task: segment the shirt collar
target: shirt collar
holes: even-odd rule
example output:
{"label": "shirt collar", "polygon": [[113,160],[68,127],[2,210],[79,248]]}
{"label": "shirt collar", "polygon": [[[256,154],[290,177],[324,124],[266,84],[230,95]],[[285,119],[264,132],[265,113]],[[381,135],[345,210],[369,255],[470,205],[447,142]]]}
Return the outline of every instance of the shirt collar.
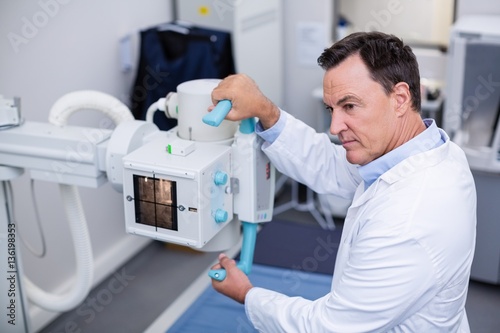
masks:
{"label": "shirt collar", "polygon": [[371,162],[358,168],[359,173],[364,181],[365,189],[369,187],[378,178],[387,171],[405,159],[413,155],[433,149],[443,144],[446,140],[442,135],[433,119],[424,119],[423,121],[427,128],[421,133],[407,142],[393,150]]}

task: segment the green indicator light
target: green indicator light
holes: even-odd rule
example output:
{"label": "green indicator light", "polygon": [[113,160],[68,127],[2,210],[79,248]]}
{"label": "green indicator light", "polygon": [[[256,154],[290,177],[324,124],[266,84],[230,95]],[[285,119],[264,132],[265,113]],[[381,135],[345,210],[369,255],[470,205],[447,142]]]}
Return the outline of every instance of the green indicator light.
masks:
{"label": "green indicator light", "polygon": [[171,154],[172,148],[170,144],[168,144],[167,147],[167,151],[170,155]]}

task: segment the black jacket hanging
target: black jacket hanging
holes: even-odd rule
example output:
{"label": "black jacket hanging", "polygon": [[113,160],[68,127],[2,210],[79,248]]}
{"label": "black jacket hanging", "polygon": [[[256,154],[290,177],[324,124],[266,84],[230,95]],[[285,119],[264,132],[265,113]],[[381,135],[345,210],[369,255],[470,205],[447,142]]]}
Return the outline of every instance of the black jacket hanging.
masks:
{"label": "black jacket hanging", "polygon": [[[141,40],[139,62],[136,77],[131,96],[131,109],[136,119],[144,120],[149,106],[168,93],[176,90],[177,85],[186,81],[204,78],[223,78],[235,72],[230,33],[222,31],[192,26],[188,28],[181,26],[187,33],[180,32],[176,29],[169,29],[163,30],[160,26],[141,31]],[[177,120],[167,118],[162,112],[156,112],[153,120],[160,129],[167,130],[177,125]]]}

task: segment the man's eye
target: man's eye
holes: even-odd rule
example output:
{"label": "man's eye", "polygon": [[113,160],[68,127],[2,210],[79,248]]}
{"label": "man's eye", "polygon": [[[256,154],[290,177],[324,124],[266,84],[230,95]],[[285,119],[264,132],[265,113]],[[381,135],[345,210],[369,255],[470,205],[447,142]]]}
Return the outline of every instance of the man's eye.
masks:
{"label": "man's eye", "polygon": [[333,112],[333,108],[332,107],[325,104],[325,109],[331,114]]}
{"label": "man's eye", "polygon": [[352,104],[345,104],[344,107],[344,109],[349,110],[353,109],[354,107],[354,105]]}

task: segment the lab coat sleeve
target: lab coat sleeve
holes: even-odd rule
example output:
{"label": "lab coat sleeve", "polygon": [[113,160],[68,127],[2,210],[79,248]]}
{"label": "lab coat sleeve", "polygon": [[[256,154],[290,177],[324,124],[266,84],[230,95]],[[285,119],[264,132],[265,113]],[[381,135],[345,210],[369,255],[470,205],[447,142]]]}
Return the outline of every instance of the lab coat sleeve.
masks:
{"label": "lab coat sleeve", "polygon": [[[262,288],[254,287],[248,293],[246,297],[245,304],[253,304],[245,307],[247,316],[255,326],[259,332],[321,332],[325,332],[325,327],[316,331],[311,329],[311,324],[309,315],[315,312],[315,317],[319,316],[321,312],[324,312],[323,304],[325,299],[329,297],[328,295],[314,302],[300,297],[288,297],[280,293],[268,290]],[[253,309],[259,309],[257,312]]]}
{"label": "lab coat sleeve", "polygon": [[277,169],[284,174],[307,186],[318,193],[333,194],[348,199],[352,198],[358,185],[361,181],[356,165],[350,164],[346,159],[346,153],[343,147],[333,144],[326,133],[318,133],[306,124],[283,111],[286,118],[286,124],[283,130],[273,143],[264,143],[263,150]]}
{"label": "lab coat sleeve", "polygon": [[416,312],[435,295],[435,276],[432,265],[426,253],[419,244],[409,239],[382,235],[376,232],[367,235],[352,249],[347,266],[330,293],[316,300],[309,300],[299,297],[289,297],[273,291],[255,287],[248,292],[245,302],[246,314],[259,332],[284,332],[288,333],[321,332],[387,332],[401,324],[409,316]]}

